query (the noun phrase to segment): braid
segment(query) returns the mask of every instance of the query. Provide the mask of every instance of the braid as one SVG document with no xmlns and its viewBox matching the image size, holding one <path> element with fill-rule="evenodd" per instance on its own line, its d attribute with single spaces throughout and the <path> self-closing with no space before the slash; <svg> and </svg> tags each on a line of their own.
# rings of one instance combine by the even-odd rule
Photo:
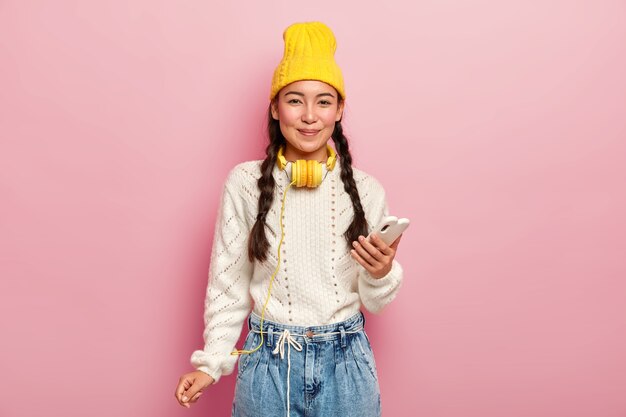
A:
<svg viewBox="0 0 626 417">
<path fill-rule="evenodd" d="M 353 176 L 352 163 L 352 158 L 349 149 L 348 141 L 346 137 L 343 133 L 343 129 L 341 125 L 341 121 L 337 121 L 332 136 L 335 146 L 340 157 L 341 169 L 341 177 L 345 191 L 349 194 L 354 210 L 354 217 L 350 225 L 344 234 L 349 247 L 352 247 L 352 241 L 357 240 L 359 235 L 367 236 L 367 223 L 356 184 Z"/>
<path fill-rule="evenodd" d="M 273 119 L 271 112 L 271 106 L 268 110 L 268 134 L 270 142 L 266 148 L 266 157 L 260 168 L 262 176 L 256 181 L 260 192 L 258 203 L 258 212 L 255 223 L 250 233 L 248 243 L 248 256 L 251 262 L 256 259 L 264 262 L 267 258 L 267 253 L 270 246 L 265 233 L 265 221 L 272 204 L 274 197 L 275 180 L 272 174 L 274 166 L 276 162 L 278 150 L 286 141 L 281 132 L 278 121 Z"/>
</svg>

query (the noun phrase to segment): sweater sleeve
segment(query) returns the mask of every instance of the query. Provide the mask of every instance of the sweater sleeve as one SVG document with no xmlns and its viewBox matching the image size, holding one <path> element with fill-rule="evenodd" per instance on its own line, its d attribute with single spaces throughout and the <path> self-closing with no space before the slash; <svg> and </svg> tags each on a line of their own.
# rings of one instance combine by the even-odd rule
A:
<svg viewBox="0 0 626 417">
<path fill-rule="evenodd" d="M 367 310 L 373 313 L 379 313 L 388 304 L 394 299 L 401 285 L 403 277 L 403 269 L 395 257 L 392 263 L 392 267 L 388 274 L 378 279 L 373 277 L 364 267 L 358 264 L 358 287 L 361 301 Z M 365 209 L 366 219 L 368 222 L 368 232 L 371 232 L 385 216 L 389 215 L 389 210 L 384 189 L 380 183 L 371 176 L 371 184 L 368 194 L 371 198 L 369 209 Z"/>
<path fill-rule="evenodd" d="M 233 170 L 228 176 L 222 192 L 217 218 L 210 261 L 207 286 L 204 304 L 204 329 L 203 333 L 204 345 L 203 350 L 196 350 L 191 354 L 190 362 L 195 368 L 208 374 L 217 382 L 222 375 L 228 375 L 232 373 L 238 357 L 230 354 L 239 338 L 244 320 L 249 313 L 252 305 L 249 290 L 253 267 L 247 256 L 247 240 L 249 232 L 245 216 L 245 204 L 241 197 L 237 195 L 237 180 Z"/>
</svg>

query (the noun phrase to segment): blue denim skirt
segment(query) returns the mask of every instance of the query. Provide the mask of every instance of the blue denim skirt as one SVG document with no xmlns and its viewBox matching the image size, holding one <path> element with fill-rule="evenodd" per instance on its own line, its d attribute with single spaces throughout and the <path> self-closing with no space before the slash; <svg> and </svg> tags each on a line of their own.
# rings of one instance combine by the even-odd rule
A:
<svg viewBox="0 0 626 417">
<path fill-rule="evenodd" d="M 355 417 L 381 417 L 380 393 L 377 372 L 372 349 L 364 329 L 365 319 L 361 311 L 344 321 L 327 325 L 307 327 L 287 325 L 265 320 L 261 330 L 259 316 L 251 312 L 248 318 L 248 330 L 243 349 L 251 350 L 257 347 L 261 341 L 261 331 L 263 332 L 263 346 L 250 354 L 242 354 L 238 360 L 237 379 L 231 417 L 326 417 L 330 416 Z"/>
</svg>

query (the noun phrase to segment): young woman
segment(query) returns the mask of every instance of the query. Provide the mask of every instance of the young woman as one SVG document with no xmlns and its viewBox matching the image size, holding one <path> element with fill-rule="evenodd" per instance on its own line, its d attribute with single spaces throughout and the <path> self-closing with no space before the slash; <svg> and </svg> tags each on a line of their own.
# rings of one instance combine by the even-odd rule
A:
<svg viewBox="0 0 626 417">
<path fill-rule="evenodd" d="M 232 372 L 238 359 L 237 379 L 232 416 L 380 416 L 380 393 L 375 363 L 360 307 L 376 314 L 394 298 L 401 284 L 403 272 L 395 257 L 400 237 L 389 246 L 376 237 L 364 238 L 389 213 L 383 187 L 375 178 L 352 166 L 352 159 L 341 123 L 346 98 L 342 74 L 334 59 L 336 44 L 332 31 L 320 22 L 291 24 L 284 32 L 284 55 L 273 76 L 268 113 L 268 144 L 265 159 L 240 163 L 229 172 L 223 189 L 213 245 L 205 305 L 204 349 L 193 352 L 190 363 L 197 369 L 180 377 L 175 394 L 180 405 L 187 407 L 196 402 L 205 388 Z M 245 321 L 248 331 L 242 350 L 233 351 Z M 332 137 L 336 151 L 328 143 Z"/>
</svg>

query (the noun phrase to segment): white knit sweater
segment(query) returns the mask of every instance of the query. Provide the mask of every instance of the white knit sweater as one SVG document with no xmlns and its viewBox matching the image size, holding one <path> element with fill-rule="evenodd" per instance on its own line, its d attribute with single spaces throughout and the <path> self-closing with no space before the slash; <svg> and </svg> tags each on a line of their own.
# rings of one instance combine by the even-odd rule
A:
<svg viewBox="0 0 626 417">
<path fill-rule="evenodd" d="M 343 235 L 353 218 L 353 206 L 340 178 L 341 167 L 339 161 L 317 188 L 298 188 L 293 184 L 287 192 L 284 216 L 284 238 L 281 248 L 281 265 L 273 284 L 269 303 L 265 312 L 265 319 L 286 324 L 304 326 L 323 325 L 343 320 L 357 313 L 362 305 L 370 312 L 377 313 L 395 297 L 402 281 L 403 271 L 397 260 L 393 260 L 391 271 L 384 278 L 376 279 L 351 256 L 349 246 Z M 232 374 L 238 356 L 230 354 L 239 338 L 243 324 L 251 309 L 260 317 L 267 295 L 270 279 L 276 268 L 280 228 L 279 219 L 283 192 L 290 182 L 286 173 L 275 166 L 273 175 L 276 181 L 274 201 L 266 219 L 266 233 L 270 246 L 267 262 L 250 262 L 247 255 L 248 235 L 257 217 L 259 190 L 257 186 L 262 159 L 237 164 L 229 173 L 224 185 L 215 229 L 204 309 L 204 349 L 193 351 L 190 361 L 195 368 L 208 374 L 218 381 L 222 375 Z M 389 211 L 383 187 L 373 176 L 353 167 L 354 176 L 370 232 Z"/>
</svg>

